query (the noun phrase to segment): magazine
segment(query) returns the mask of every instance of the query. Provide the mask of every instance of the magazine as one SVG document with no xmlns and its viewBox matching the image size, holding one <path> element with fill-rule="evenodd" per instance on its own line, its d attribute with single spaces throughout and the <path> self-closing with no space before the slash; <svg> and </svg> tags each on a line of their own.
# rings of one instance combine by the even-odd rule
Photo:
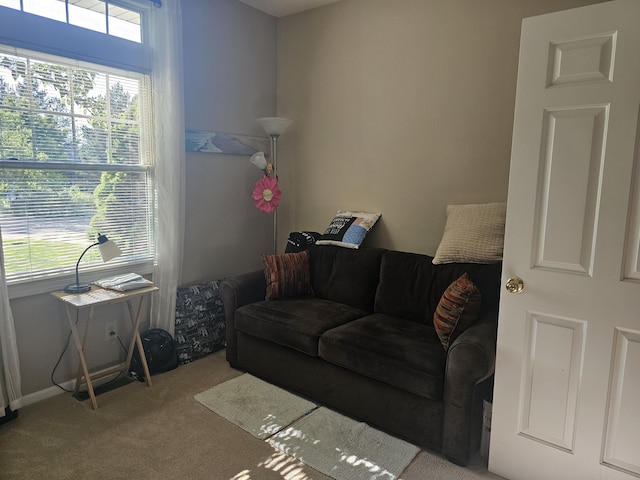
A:
<svg viewBox="0 0 640 480">
<path fill-rule="evenodd" d="M 152 286 L 153 282 L 144 278 L 140 274 L 130 273 L 128 274 L 120 275 L 102 279 L 92 282 L 96 285 L 103 288 L 119 291 L 125 291 Z"/>
</svg>

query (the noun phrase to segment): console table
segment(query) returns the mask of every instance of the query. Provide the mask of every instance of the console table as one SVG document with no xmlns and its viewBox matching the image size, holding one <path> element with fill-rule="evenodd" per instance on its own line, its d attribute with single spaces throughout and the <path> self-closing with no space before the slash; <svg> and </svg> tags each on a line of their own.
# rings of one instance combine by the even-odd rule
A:
<svg viewBox="0 0 640 480">
<path fill-rule="evenodd" d="M 98 406 L 92 383 L 93 380 L 124 371 L 130 366 L 134 345 L 138 347 L 147 385 L 151 387 L 152 383 L 139 331 L 143 303 L 153 292 L 158 291 L 157 287 L 153 286 L 122 292 L 100 288 L 93 285 L 90 291 L 82 294 L 70 294 L 63 291 L 52 292 L 52 295 L 65 305 L 73 339 L 79 357 L 80 363 L 76 380 L 75 393 L 77 394 L 82 383 L 86 384 L 93 409 L 97 410 Z M 93 322 L 94 308 L 106 305 L 114 304 L 126 301 L 133 329 L 132 336 L 129 345 L 126 362 L 92 374 L 89 371 L 85 357 L 87 336 L 89 325 Z M 75 317 L 79 317 L 80 311 L 88 308 L 88 316 L 85 326 L 82 341 L 79 334 Z M 137 308 L 134 308 L 134 300 L 137 300 Z"/>
</svg>

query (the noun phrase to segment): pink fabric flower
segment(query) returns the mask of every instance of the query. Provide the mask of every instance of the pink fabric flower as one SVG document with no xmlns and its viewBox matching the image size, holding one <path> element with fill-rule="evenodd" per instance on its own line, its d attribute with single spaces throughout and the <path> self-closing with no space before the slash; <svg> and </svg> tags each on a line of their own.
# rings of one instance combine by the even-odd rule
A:
<svg viewBox="0 0 640 480">
<path fill-rule="evenodd" d="M 280 203 L 281 191 L 275 178 L 268 177 L 264 177 L 255 184 L 252 196 L 257 208 L 261 211 L 269 213 L 274 211 Z"/>
</svg>

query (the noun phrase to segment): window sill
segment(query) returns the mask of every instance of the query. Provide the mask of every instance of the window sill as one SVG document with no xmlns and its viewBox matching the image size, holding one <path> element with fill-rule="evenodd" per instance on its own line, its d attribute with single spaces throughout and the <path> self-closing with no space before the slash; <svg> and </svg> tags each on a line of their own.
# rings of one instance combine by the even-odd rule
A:
<svg viewBox="0 0 640 480">
<path fill-rule="evenodd" d="M 8 285 L 8 290 L 9 298 L 13 299 L 42 294 L 64 289 L 69 284 L 75 283 L 75 275 L 58 276 L 39 280 L 34 280 L 11 284 Z M 126 273 L 134 272 L 143 275 L 148 275 L 153 273 L 153 266 L 152 262 L 144 262 L 142 263 L 132 263 L 111 268 L 104 268 L 97 270 L 85 272 L 81 272 L 81 283 L 90 283 L 99 279 Z"/>
</svg>

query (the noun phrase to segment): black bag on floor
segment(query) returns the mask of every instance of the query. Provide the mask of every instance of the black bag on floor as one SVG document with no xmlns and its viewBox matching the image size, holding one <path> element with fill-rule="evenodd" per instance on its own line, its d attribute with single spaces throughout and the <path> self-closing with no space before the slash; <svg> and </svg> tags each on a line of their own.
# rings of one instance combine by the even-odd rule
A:
<svg viewBox="0 0 640 480">
<path fill-rule="evenodd" d="M 153 328 L 142 333 L 141 338 L 147 364 L 151 375 L 158 373 L 165 372 L 177 368 L 178 364 L 178 359 L 176 345 L 174 339 L 167 331 L 157 328 Z M 142 381 L 145 379 L 144 372 L 137 345 L 135 344 L 130 367 L 130 374 L 132 378 Z"/>
</svg>

